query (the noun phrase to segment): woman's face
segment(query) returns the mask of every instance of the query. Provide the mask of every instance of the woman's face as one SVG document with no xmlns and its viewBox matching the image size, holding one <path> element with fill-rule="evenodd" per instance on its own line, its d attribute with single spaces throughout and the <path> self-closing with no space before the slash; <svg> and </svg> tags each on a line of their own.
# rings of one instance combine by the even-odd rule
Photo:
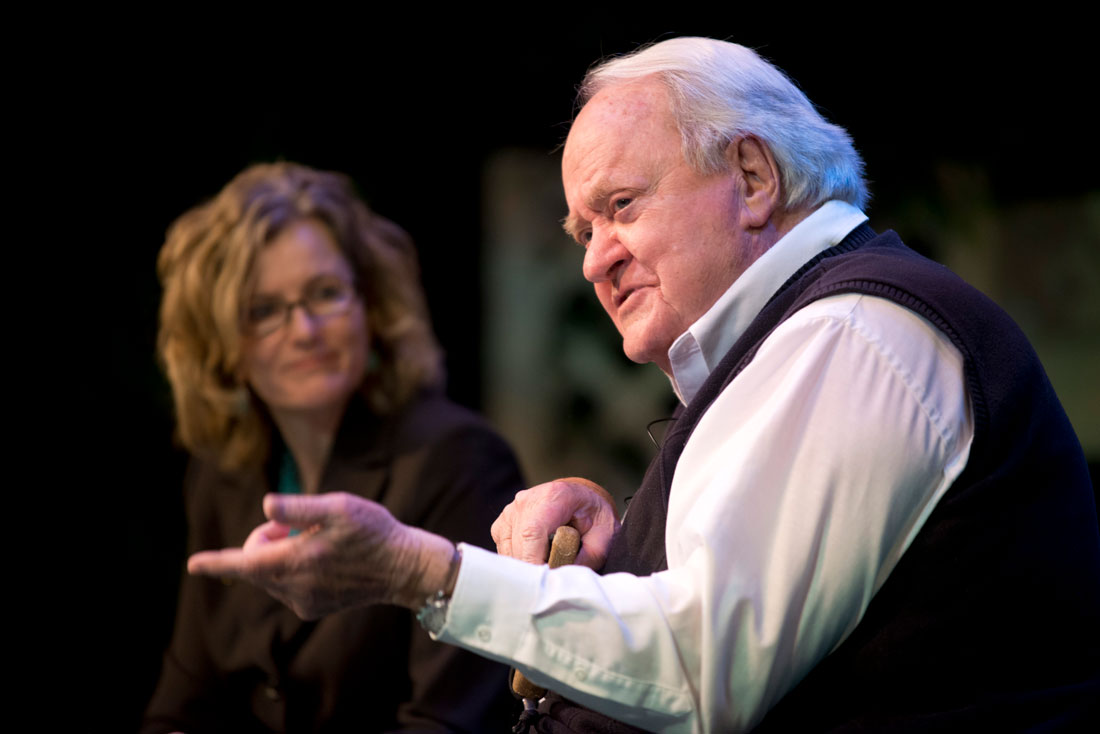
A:
<svg viewBox="0 0 1100 734">
<path fill-rule="evenodd" d="M 341 413 L 346 403 L 364 380 L 370 337 L 361 298 L 353 291 L 354 274 L 327 227 L 315 219 L 301 219 L 287 226 L 259 252 L 255 264 L 253 288 L 246 306 L 243 363 L 244 377 L 257 395 L 275 415 Z M 350 303 L 339 298 L 351 288 Z M 283 304 L 295 304 L 287 315 Z"/>
</svg>

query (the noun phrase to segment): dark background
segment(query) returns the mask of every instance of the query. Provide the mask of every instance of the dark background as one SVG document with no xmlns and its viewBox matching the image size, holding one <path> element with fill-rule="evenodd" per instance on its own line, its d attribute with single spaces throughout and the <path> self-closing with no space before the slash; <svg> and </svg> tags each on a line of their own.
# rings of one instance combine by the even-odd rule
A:
<svg viewBox="0 0 1100 734">
<path fill-rule="evenodd" d="M 593 60 L 672 35 L 709 35 L 751 45 L 786 71 L 831 120 L 848 128 L 864 156 L 874 199 L 869 213 L 897 210 L 937 186 L 937 166 L 945 160 L 986 171 L 996 206 L 1077 196 L 1096 189 L 1095 121 L 1090 117 L 1097 67 L 1074 19 L 1056 18 L 1047 24 L 980 19 L 964 26 L 952 18 L 805 20 L 795 30 L 776 28 L 784 13 L 698 22 L 635 22 L 619 12 L 590 10 L 583 15 L 536 24 L 462 17 L 428 28 L 340 16 L 265 17 L 229 27 L 219 18 L 158 20 L 134 35 L 98 27 L 67 42 L 65 73 L 38 91 L 49 105 L 41 127 L 66 160 L 51 176 L 81 194 L 85 237 L 70 248 L 79 347 L 94 358 L 75 388 L 79 417 L 70 430 L 83 445 L 75 463 L 97 476 L 110 476 L 111 537 L 121 540 L 121 572 L 94 582 L 94 604 L 107 609 L 100 636 L 120 670 L 99 702 L 104 729 L 132 730 L 156 679 L 161 650 L 170 632 L 184 537 L 178 484 L 184 458 L 172 448 L 170 398 L 154 359 L 158 288 L 154 261 L 170 221 L 209 196 L 249 163 L 283 158 L 351 174 L 372 207 L 408 228 L 421 249 L 424 280 L 438 333 L 448 353 L 451 396 L 475 409 L 481 405 L 481 251 L 483 212 L 495 204 L 482 198 L 481 166 L 494 151 L 514 146 L 551 152 L 567 133 L 575 85 Z"/>
</svg>

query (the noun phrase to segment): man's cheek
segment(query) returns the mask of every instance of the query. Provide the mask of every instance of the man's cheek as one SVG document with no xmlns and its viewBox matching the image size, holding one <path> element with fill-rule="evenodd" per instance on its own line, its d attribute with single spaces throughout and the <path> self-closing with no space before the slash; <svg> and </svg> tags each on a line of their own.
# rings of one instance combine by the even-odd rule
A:
<svg viewBox="0 0 1100 734">
<path fill-rule="evenodd" d="M 611 289 L 610 284 L 598 283 L 594 285 L 595 293 L 601 305 L 618 328 L 619 324 L 616 310 L 613 305 Z"/>
</svg>

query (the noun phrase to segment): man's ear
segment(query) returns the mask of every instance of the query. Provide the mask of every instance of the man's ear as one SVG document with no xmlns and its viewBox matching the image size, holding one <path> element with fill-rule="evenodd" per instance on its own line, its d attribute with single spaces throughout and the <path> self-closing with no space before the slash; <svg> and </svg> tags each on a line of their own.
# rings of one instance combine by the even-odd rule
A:
<svg viewBox="0 0 1100 734">
<path fill-rule="evenodd" d="M 739 204 L 741 224 L 746 229 L 760 229 L 767 225 L 773 214 L 781 208 L 782 184 L 779 170 L 774 157 L 768 146 L 754 136 L 744 136 L 731 141 L 727 147 L 726 153 L 732 172 L 741 177 L 743 183 L 739 188 Z"/>
</svg>

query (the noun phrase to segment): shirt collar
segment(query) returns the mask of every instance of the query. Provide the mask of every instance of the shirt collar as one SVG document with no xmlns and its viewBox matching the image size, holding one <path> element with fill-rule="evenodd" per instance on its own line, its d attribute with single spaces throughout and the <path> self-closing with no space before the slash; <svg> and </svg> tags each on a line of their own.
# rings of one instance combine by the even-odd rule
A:
<svg viewBox="0 0 1100 734">
<path fill-rule="evenodd" d="M 710 373 L 742 334 L 775 292 L 805 263 L 819 253 L 839 243 L 856 227 L 868 218 L 857 208 L 843 201 L 833 200 L 825 203 L 795 226 L 744 271 L 711 308 L 674 341 L 669 351 L 672 386 L 681 402 L 686 405 L 693 399 Z"/>
</svg>

